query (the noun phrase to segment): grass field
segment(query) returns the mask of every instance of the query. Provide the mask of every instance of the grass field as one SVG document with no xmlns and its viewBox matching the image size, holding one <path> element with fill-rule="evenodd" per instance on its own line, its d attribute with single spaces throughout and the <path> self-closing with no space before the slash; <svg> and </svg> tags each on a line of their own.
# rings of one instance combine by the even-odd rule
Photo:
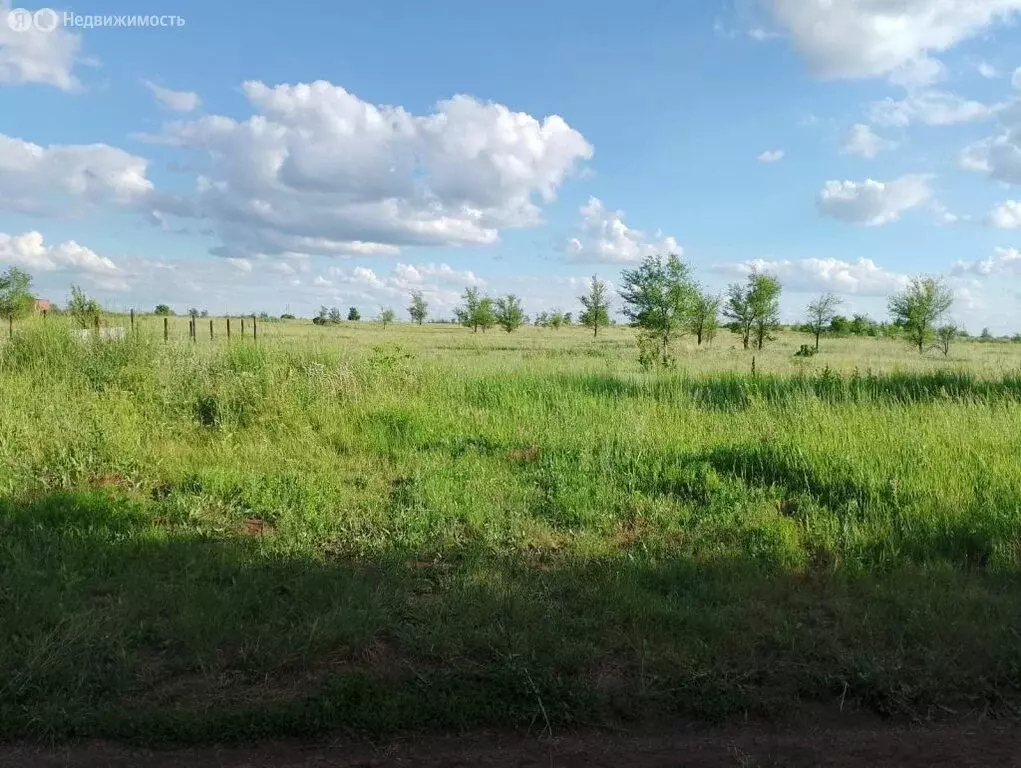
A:
<svg viewBox="0 0 1021 768">
<path fill-rule="evenodd" d="M 473 333 L 455 326 L 260 324 L 258 344 L 199 321 L 198 343 L 187 341 L 187 319 L 173 319 L 170 344 L 162 341 L 162 320 L 145 317 L 127 343 L 71 341 L 59 318 L 27 324 L 0 346 L 0 738 L 107 737 L 150 742 L 227 740 L 316 734 L 340 728 L 362 735 L 492 725 L 550 727 L 681 716 L 710 720 L 789 713 L 819 703 L 919 718 L 1016 712 L 1021 694 L 1021 344 L 960 342 L 947 358 L 918 355 L 894 340 L 824 340 L 822 354 L 803 362 L 792 354 L 807 339 L 791 333 L 753 357 L 725 332 L 711 349 L 682 349 L 674 372 L 643 372 L 628 329 L 612 328 L 595 340 L 582 329 Z"/>
</svg>

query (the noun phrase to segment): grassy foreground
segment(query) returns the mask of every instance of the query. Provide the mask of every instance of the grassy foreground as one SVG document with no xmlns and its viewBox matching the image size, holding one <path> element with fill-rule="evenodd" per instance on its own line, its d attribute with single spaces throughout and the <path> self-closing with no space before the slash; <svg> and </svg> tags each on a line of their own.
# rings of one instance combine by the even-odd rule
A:
<svg viewBox="0 0 1021 768">
<path fill-rule="evenodd" d="M 683 351 L 675 373 L 641 373 L 628 331 L 615 329 L 595 342 L 581 330 L 473 334 L 455 327 L 327 328 L 275 323 L 260 328 L 260 341 L 163 341 L 154 321 L 126 343 L 81 344 L 52 319 L 47 327 L 27 327 L 0 348 L 0 738 L 115 737 L 149 742 L 222 740 L 313 734 L 340 727 L 369 735 L 426 727 L 591 723 L 677 714 L 709 719 L 790 712 L 809 701 L 922 717 L 974 711 L 1015 712 L 1021 698 L 1021 347 L 991 344 L 961 344 L 949 362 L 915 355 L 893 341 L 834 341 L 806 365 L 794 365 L 794 335 L 757 357 L 758 377 L 749 376 L 750 356 L 721 336 L 715 349 Z"/>
</svg>

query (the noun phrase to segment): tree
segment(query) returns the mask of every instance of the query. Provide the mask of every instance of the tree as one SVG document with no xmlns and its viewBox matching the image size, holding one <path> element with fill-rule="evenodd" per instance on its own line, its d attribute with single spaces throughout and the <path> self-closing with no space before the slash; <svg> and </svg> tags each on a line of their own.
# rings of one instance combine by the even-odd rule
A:
<svg viewBox="0 0 1021 768">
<path fill-rule="evenodd" d="M 91 298 L 78 286 L 72 286 L 71 298 L 68 303 L 67 310 L 74 320 L 84 329 L 94 326 L 98 321 L 102 311 L 98 302 Z"/>
<path fill-rule="evenodd" d="M 347 319 L 349 321 L 355 322 L 360 321 L 361 317 L 359 310 L 355 307 L 350 307 L 348 312 Z M 339 309 L 337 313 L 339 316 Z"/>
<path fill-rule="evenodd" d="M 889 310 L 894 323 L 902 327 L 909 342 L 918 348 L 920 354 L 924 352 L 925 345 L 931 341 L 936 324 L 943 317 L 953 304 L 953 293 L 939 277 L 916 277 L 911 279 L 905 290 L 890 299 Z"/>
<path fill-rule="evenodd" d="M 196 308 L 192 308 L 188 310 L 188 315 L 193 319 L 197 318 L 200 314 L 198 309 Z"/>
<path fill-rule="evenodd" d="M 960 335 L 960 331 L 953 325 L 946 325 L 937 329 L 936 334 L 936 347 L 943 353 L 945 357 L 948 357 L 952 342 Z"/>
<path fill-rule="evenodd" d="M 421 291 L 413 291 L 411 294 L 411 305 L 407 308 L 412 321 L 420 325 L 424 323 L 427 317 L 428 304 L 425 300 Z"/>
<path fill-rule="evenodd" d="M 534 324 L 539 327 L 548 327 L 549 323 L 549 317 L 548 313 L 544 311 L 540 313 L 535 317 Z"/>
<path fill-rule="evenodd" d="M 808 323 L 815 338 L 815 350 L 819 351 L 820 336 L 833 321 L 836 316 L 836 310 L 843 300 L 829 291 L 814 300 L 807 306 Z"/>
<path fill-rule="evenodd" d="M 697 345 L 701 346 L 703 341 L 710 342 L 715 335 L 718 324 L 718 316 L 722 298 L 717 295 L 713 295 L 699 291 L 694 304 L 691 329 L 696 337 Z"/>
<path fill-rule="evenodd" d="M 208 318 L 209 316 L 209 311 L 207 310 L 202 310 L 199 315 L 203 318 Z M 261 314 L 265 314 L 267 313 L 263 313 Z"/>
<path fill-rule="evenodd" d="M 770 339 L 769 332 L 779 327 L 779 298 L 782 291 L 782 286 L 778 279 L 768 274 L 753 272 L 749 279 L 749 291 L 748 296 L 754 317 L 754 328 L 758 350 L 763 349 L 765 340 Z"/>
<path fill-rule="evenodd" d="M 284 321 L 291 320 L 295 320 L 296 316 L 291 313 L 284 313 L 280 315 L 280 319 Z"/>
<path fill-rule="evenodd" d="M 174 313 L 170 306 L 165 304 L 157 304 L 154 310 L 154 314 L 157 316 L 173 316 Z"/>
<path fill-rule="evenodd" d="M 13 330 L 13 321 L 29 313 L 33 307 L 34 298 L 30 291 L 32 279 L 28 273 L 16 267 L 11 267 L 4 274 L 0 275 L 0 316 L 8 321 L 9 328 Z"/>
<path fill-rule="evenodd" d="M 496 300 L 495 307 L 495 317 L 496 323 L 509 333 L 517 329 L 527 320 L 519 299 L 515 295 L 511 294 L 505 297 L 501 297 Z"/>
<path fill-rule="evenodd" d="M 992 341 L 994 337 L 993 336 L 988 327 L 982 329 L 978 340 L 986 342 Z"/>
<path fill-rule="evenodd" d="M 607 286 L 605 282 L 599 279 L 597 275 L 593 275 L 589 287 L 589 293 L 578 298 L 584 308 L 579 318 L 580 322 L 586 327 L 592 329 L 594 337 L 597 337 L 599 328 L 609 325 L 609 302 L 606 294 Z"/>
<path fill-rule="evenodd" d="M 563 312 L 557 309 L 550 313 L 547 324 L 555 330 L 559 330 L 565 323 L 565 316 Z"/>
<path fill-rule="evenodd" d="M 462 297 L 464 304 L 456 309 L 456 316 L 459 323 L 464 326 L 472 328 L 475 333 L 481 328 L 483 332 L 494 325 L 496 321 L 492 299 L 480 296 L 477 287 L 468 287 Z"/>
<path fill-rule="evenodd" d="M 396 312 L 390 307 L 381 308 L 380 320 L 384 329 L 385 329 L 387 325 L 393 323 L 396 318 Z"/>
<path fill-rule="evenodd" d="M 723 309 L 723 315 L 730 321 L 729 325 L 732 331 L 741 336 L 744 350 L 749 348 L 752 328 L 755 320 L 753 311 L 748 298 L 748 289 L 742 284 L 734 283 L 727 288 L 727 300 Z"/>
<path fill-rule="evenodd" d="M 731 329 L 742 337 L 743 348 L 748 349 L 752 340 L 753 331 L 757 348 L 761 350 L 769 336 L 769 332 L 779 326 L 779 299 L 782 287 L 776 278 L 767 274 L 754 271 L 749 276 L 746 284 L 732 284 L 728 289 L 728 298 L 723 311 L 724 316 L 730 320 Z"/>
<path fill-rule="evenodd" d="M 647 365 L 656 362 L 666 365 L 670 363 L 669 344 L 689 330 L 698 292 L 691 277 L 689 268 L 675 253 L 665 257 L 648 255 L 637 269 L 622 271 L 620 295 L 624 302 L 623 312 L 632 325 L 641 329 L 639 340 L 641 362 Z"/>
</svg>

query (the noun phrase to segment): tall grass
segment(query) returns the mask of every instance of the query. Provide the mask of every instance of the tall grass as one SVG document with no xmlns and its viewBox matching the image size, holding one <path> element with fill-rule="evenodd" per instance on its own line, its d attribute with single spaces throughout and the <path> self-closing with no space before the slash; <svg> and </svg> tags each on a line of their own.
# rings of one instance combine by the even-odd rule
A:
<svg viewBox="0 0 1021 768">
<path fill-rule="evenodd" d="M 675 711 L 711 719 L 745 711 L 772 712 L 838 696 L 853 704 L 904 714 L 961 703 L 1007 710 L 1021 701 L 1021 583 L 1021 380 L 1012 357 L 995 367 L 913 361 L 914 369 L 871 368 L 876 352 L 851 341 L 817 366 L 799 369 L 777 350 L 754 378 L 720 364 L 732 350 L 690 350 L 675 373 L 641 373 L 622 330 L 597 343 L 571 331 L 476 337 L 459 329 L 317 329 L 281 324 L 252 341 L 165 342 L 145 326 L 125 343 L 79 342 L 54 323 L 24 330 L 0 349 L 0 681 L 0 736 L 119 736 L 195 740 L 305 733 L 343 725 L 371 733 L 416 727 L 525 723 L 535 715 L 537 694 L 559 722 Z"/>
</svg>

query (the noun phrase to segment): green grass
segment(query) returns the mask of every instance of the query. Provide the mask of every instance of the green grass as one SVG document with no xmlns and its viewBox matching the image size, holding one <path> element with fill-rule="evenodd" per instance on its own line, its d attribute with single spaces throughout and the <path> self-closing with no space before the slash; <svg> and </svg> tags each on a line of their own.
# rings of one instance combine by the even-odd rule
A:
<svg viewBox="0 0 1021 768">
<path fill-rule="evenodd" d="M 202 335 L 192 344 L 179 317 L 165 345 L 159 318 L 140 318 L 138 335 L 125 343 L 80 344 L 54 318 L 26 325 L 0 348 L 0 738 L 110 737 L 150 742 L 223 740 L 315 734 L 342 727 L 367 736 L 423 728 L 621 721 L 677 715 L 708 719 L 793 712 L 806 703 L 838 701 L 896 715 L 1016 711 L 1021 699 L 1021 345 L 965 343 L 944 360 L 887 340 L 824 340 L 822 354 L 806 363 L 792 356 L 804 339 L 792 334 L 752 358 L 724 334 L 712 349 L 682 349 L 675 372 L 641 372 L 629 330 L 611 329 L 595 341 L 581 329 L 478 334 L 447 326 L 260 324 L 260 343 Z"/>
</svg>

